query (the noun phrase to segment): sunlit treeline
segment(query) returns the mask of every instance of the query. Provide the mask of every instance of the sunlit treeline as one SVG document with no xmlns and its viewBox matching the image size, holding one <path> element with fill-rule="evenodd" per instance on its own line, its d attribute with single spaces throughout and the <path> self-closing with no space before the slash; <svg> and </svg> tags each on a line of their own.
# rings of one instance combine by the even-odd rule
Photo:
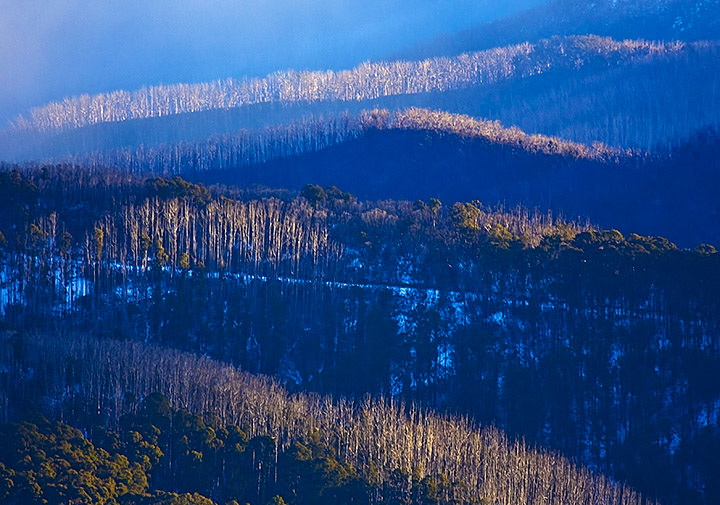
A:
<svg viewBox="0 0 720 505">
<path fill-rule="evenodd" d="M 558 138 L 537 134 L 530 135 L 515 127 L 505 127 L 500 122 L 477 119 L 465 115 L 411 108 L 406 110 L 392 112 L 386 109 L 365 111 L 353 116 L 346 114 L 306 119 L 287 125 L 277 126 L 251 131 L 242 131 L 235 135 L 218 135 L 199 142 L 184 142 L 147 147 L 115 149 L 103 152 L 81 153 L 61 159 L 63 162 L 92 167 L 110 167 L 137 174 L 177 174 L 212 171 L 231 171 L 320 150 L 362 137 L 370 131 L 379 130 L 410 131 L 432 131 L 439 134 L 459 136 L 467 140 L 487 142 L 498 147 L 512 147 L 527 153 L 558 155 L 572 159 L 616 162 L 629 156 L 642 156 L 642 153 L 612 149 L 598 142 L 590 146 Z"/>
<path fill-rule="evenodd" d="M 7 264 L 14 267 L 5 274 L 6 281 L 17 280 L 15 288 L 6 287 L 6 292 L 19 299 L 23 289 L 40 270 L 49 276 L 60 275 L 56 283 L 58 299 L 71 287 L 75 275 L 113 276 L 116 269 L 122 272 L 147 272 L 154 267 L 186 270 L 198 268 L 255 275 L 280 275 L 299 278 L 352 279 L 352 272 L 347 268 L 357 258 L 359 233 L 371 234 L 388 233 L 387 239 L 397 239 L 401 222 L 414 223 L 415 227 L 436 227 L 438 233 L 456 234 L 459 227 L 503 240 L 521 237 L 526 247 L 538 247 L 543 240 L 562 229 L 578 233 L 593 228 L 587 223 L 568 222 L 551 213 L 519 207 L 509 208 L 484 206 L 480 203 L 457 203 L 446 208 L 438 199 L 428 202 L 389 201 L 375 202 L 359 201 L 335 187 L 318 188 L 314 195 L 311 184 L 295 197 L 283 193 L 225 197 L 222 191 L 214 196 L 203 186 L 191 184 L 181 179 L 146 179 L 113 172 L 63 166 L 39 168 L 28 166 L 21 171 L 0 173 L 0 186 L 8 198 L 7 212 L 0 221 L 0 249 Z M 346 255 L 347 246 L 354 251 Z"/>
<path fill-rule="evenodd" d="M 119 91 L 91 96 L 84 95 L 49 104 L 32 110 L 29 118 L 18 117 L 14 123 L 18 129 L 45 131 L 80 127 L 100 123 L 238 107 L 248 104 L 270 102 L 311 102 L 328 100 L 357 101 L 396 95 L 443 91 L 490 84 L 513 78 L 535 75 L 563 68 L 579 68 L 590 64 L 615 65 L 628 61 L 683 50 L 684 43 L 654 43 L 643 41 L 619 41 L 591 36 L 574 36 L 541 41 L 536 44 L 527 43 L 452 57 L 433 58 L 425 60 L 364 63 L 354 69 L 337 72 L 329 71 L 292 71 L 278 72 L 262 78 L 240 80 L 230 79 L 198 84 L 161 85 L 146 87 L 134 92 Z"/>
<path fill-rule="evenodd" d="M 61 419 L 105 422 L 111 426 L 117 425 L 121 416 L 134 407 L 126 402 L 132 396 L 143 397 L 153 392 L 161 392 L 176 406 L 198 413 L 210 412 L 245 429 L 249 436 L 266 435 L 277 437 L 278 444 L 284 448 L 310 433 L 317 433 L 323 442 L 337 449 L 339 457 L 351 463 L 364 474 L 374 472 L 380 488 L 392 480 L 397 471 L 416 472 L 421 476 L 442 473 L 452 482 L 464 482 L 469 489 L 457 489 L 463 502 L 470 497 L 501 505 L 528 504 L 576 505 L 580 504 L 637 505 L 653 503 L 629 488 L 574 464 L 562 456 L 529 447 L 521 441 L 510 440 L 497 429 L 478 427 L 467 419 L 438 415 L 428 411 L 381 399 L 368 399 L 358 402 L 316 395 L 290 394 L 271 379 L 249 375 L 231 366 L 198 356 L 130 342 L 100 341 L 85 337 L 35 336 L 13 341 L 7 335 L 3 341 L 1 358 L 6 377 L 3 389 L 3 413 L 7 415 L 8 397 L 25 401 L 44 398 L 54 416 Z"/>
<path fill-rule="evenodd" d="M 615 161 L 625 155 L 633 155 L 632 151 L 625 152 L 610 148 L 600 143 L 595 143 L 591 146 L 555 137 L 539 134 L 528 134 L 514 126 L 506 127 L 498 121 L 480 120 L 467 115 L 416 108 L 398 112 L 378 111 L 366 112 L 361 115 L 361 121 L 365 127 L 372 126 L 382 129 L 417 130 L 430 130 L 441 133 L 457 135 L 467 139 L 482 140 L 498 145 L 516 147 L 531 153 L 555 154 L 574 159 L 590 159 L 608 161 Z"/>
<path fill-rule="evenodd" d="M 720 107 L 720 54 L 717 45 L 697 43 L 678 52 L 628 65 L 570 73 L 559 78 L 545 76 L 534 86 L 499 87 L 491 89 L 475 88 L 437 96 L 428 96 L 427 100 L 418 100 L 418 107 L 431 100 L 439 107 L 449 111 L 496 119 L 529 132 L 539 132 L 589 144 L 599 141 L 612 146 L 658 151 L 668 151 L 692 137 L 698 130 L 708 127 L 719 128 L 718 111 Z"/>
</svg>

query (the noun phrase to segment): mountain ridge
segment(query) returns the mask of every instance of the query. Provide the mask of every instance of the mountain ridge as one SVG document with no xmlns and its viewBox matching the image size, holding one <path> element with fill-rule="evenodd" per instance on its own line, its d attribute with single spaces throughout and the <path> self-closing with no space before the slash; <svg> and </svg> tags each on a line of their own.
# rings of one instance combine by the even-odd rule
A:
<svg viewBox="0 0 720 505">
<path fill-rule="evenodd" d="M 396 94 L 455 89 L 476 83 L 493 82 L 517 75 L 532 75 L 546 71 L 552 67 L 551 58 L 559 58 L 559 65 L 577 68 L 594 62 L 613 64 L 614 59 L 623 57 L 642 58 L 655 53 L 681 50 L 682 43 L 656 43 L 634 40 L 619 41 L 593 36 L 575 36 L 547 40 L 534 44 L 524 43 L 447 58 L 435 58 L 419 61 L 398 61 L 386 63 L 366 63 L 353 69 L 339 72 L 277 72 L 263 79 L 217 81 L 192 85 L 155 86 L 133 92 L 120 91 L 92 96 L 72 97 L 34 109 L 28 119 L 19 116 L 14 127 L 21 130 L 53 130 L 79 127 L 96 123 L 221 108 L 232 108 L 242 104 L 269 101 L 315 101 L 320 99 L 353 100 L 369 99 Z M 535 61 L 529 56 L 538 56 Z"/>
</svg>

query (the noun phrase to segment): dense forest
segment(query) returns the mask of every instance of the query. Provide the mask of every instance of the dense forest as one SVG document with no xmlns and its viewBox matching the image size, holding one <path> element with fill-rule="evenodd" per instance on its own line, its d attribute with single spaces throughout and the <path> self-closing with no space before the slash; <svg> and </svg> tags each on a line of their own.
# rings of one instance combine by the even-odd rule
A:
<svg viewBox="0 0 720 505">
<path fill-rule="evenodd" d="M 714 466 L 703 451 L 719 442 L 714 425 L 720 412 L 720 386 L 714 372 L 718 363 L 720 256 L 710 244 L 683 251 L 665 239 L 602 230 L 586 222 L 569 222 L 525 209 L 493 209 L 475 201 L 444 204 L 438 200 L 365 202 L 335 187 L 304 186 L 299 194 L 263 189 L 245 190 L 197 185 L 178 179 L 146 178 L 68 167 L 27 168 L 2 174 L 3 281 L 0 308 L 5 326 L 34 334 L 88 332 L 104 339 L 139 340 L 206 354 L 241 366 L 243 370 L 279 376 L 288 387 L 360 398 L 369 393 L 467 414 L 610 473 L 656 498 L 687 503 L 712 503 Z M 119 393 L 102 393 L 97 401 L 120 402 Z M 123 410 L 102 405 L 100 412 Z"/>
</svg>

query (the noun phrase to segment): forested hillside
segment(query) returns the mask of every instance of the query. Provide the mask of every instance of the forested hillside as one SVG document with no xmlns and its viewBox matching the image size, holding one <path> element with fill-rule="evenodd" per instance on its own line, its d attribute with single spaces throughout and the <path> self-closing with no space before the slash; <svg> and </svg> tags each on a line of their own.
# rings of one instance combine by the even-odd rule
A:
<svg viewBox="0 0 720 505">
<path fill-rule="evenodd" d="M 16 505 L 713 505 L 720 503 L 720 205 L 720 0 L 528 0 L 522 13 L 433 41 L 442 24 L 431 19 L 467 9 L 467 18 L 446 25 L 470 27 L 482 10 L 481 0 L 397 2 L 385 9 L 331 0 L 310 0 L 287 9 L 259 2 L 241 9 L 258 27 L 224 36 L 219 31 L 194 47 L 201 31 L 229 23 L 217 2 L 185 11 L 172 1 L 147 4 L 147 18 L 109 23 L 115 31 L 103 33 L 88 20 L 106 18 L 111 6 L 1 6 L 0 36 L 23 44 L 0 61 L 8 80 L 0 89 L 26 87 L 36 104 L 0 132 L 0 504 Z M 72 85 L 79 63 L 46 75 L 47 82 L 27 84 L 52 55 L 69 62 L 100 56 L 109 77 L 123 67 L 122 53 L 92 44 L 131 29 L 148 56 L 188 53 L 166 64 L 188 79 L 105 86 L 102 78 L 80 95 L 58 100 Z M 399 58 L 384 60 L 290 58 L 322 46 L 356 47 L 358 54 L 402 38 L 418 42 Z M 286 58 L 263 62 L 261 73 L 228 77 L 202 70 L 222 62 L 228 75 L 264 54 L 279 35 L 295 41 Z M 185 42 L 169 53 L 166 27 L 182 26 Z M 281 30 L 277 20 L 297 12 L 328 12 L 318 21 L 296 16 Z M 257 52 L 226 63 L 224 56 L 250 42 Z M 270 61 L 323 62 L 290 70 L 273 67 Z M 404 13 L 406 25 L 393 27 L 381 12 Z M 298 37 L 317 21 L 323 37 Z M 342 26 L 372 26 L 373 33 L 342 30 Z M 401 35 L 426 22 L 427 31 Z M 37 61 L 23 61 L 23 54 L 41 54 Z M 17 31 L 28 20 L 37 30 Z"/>
<path fill-rule="evenodd" d="M 526 504 L 651 504 L 637 493 L 578 466 L 556 454 L 534 450 L 492 428 L 481 429 L 466 419 L 443 416 L 390 401 L 368 399 L 358 402 L 304 394 L 291 395 L 271 380 L 242 373 L 233 367 L 190 354 L 169 351 L 146 345 L 77 338 L 10 338 L 3 340 L 3 364 L 8 371 L 11 396 L 21 394 L 24 404 L 34 397 L 54 401 L 55 414 L 90 429 L 108 418 L 119 434 L 96 428 L 88 436 L 100 448 L 100 456 L 115 454 L 115 461 L 134 471 L 121 468 L 112 474 L 126 475 L 125 493 L 136 499 L 148 487 L 142 470 L 151 474 L 150 482 L 225 500 L 233 499 L 264 503 L 275 495 L 294 503 L 349 503 L 468 504 L 473 503 Z M 38 450 L 28 442 L 43 438 L 32 424 L 0 431 L 7 444 Z M 72 446 L 94 450 L 81 434 L 63 426 L 45 427 L 71 437 Z M 37 380 L 22 381 L 28 370 L 37 370 Z M 9 437 L 18 432 L 25 437 L 23 443 Z M 157 393 L 167 393 L 169 402 Z M 45 474 L 40 479 L 52 482 Z"/>
<path fill-rule="evenodd" d="M 699 455 L 718 440 L 714 427 L 720 406 L 720 393 L 714 373 L 718 361 L 720 257 L 709 244 L 682 251 L 665 239 L 605 231 L 584 222 L 572 223 L 522 209 L 492 209 L 476 201 L 443 204 L 440 200 L 364 202 L 334 187 L 305 186 L 299 195 L 280 191 L 207 188 L 177 179 L 143 179 L 96 171 L 79 178 L 79 168 L 49 168 L 4 174 L 1 312 L 5 326 L 45 334 L 58 327 L 101 337 L 154 342 L 231 361 L 246 370 L 279 376 L 290 387 L 361 397 L 370 392 L 464 413 L 606 471 L 654 497 L 711 504 L 713 466 Z M 163 377 L 167 367 L 154 368 Z"/>
<path fill-rule="evenodd" d="M 247 170 L 234 170 L 214 155 L 204 162 L 220 163 L 217 169 L 192 175 L 201 180 L 243 184 L 252 183 L 299 188 L 307 180 L 325 185 L 336 184 L 351 192 L 370 198 L 439 198 L 444 201 L 477 199 L 492 204 L 523 205 L 544 208 L 569 217 L 585 216 L 606 227 L 618 226 L 622 231 L 666 236 L 686 247 L 704 241 L 718 243 L 720 232 L 716 226 L 720 213 L 716 196 L 720 183 L 718 176 L 718 133 L 714 130 L 703 131 L 675 148 L 672 155 L 659 156 L 631 150 L 623 151 L 596 144 L 592 147 L 553 137 L 528 135 L 516 128 L 504 128 L 497 123 L 479 122 L 466 116 L 418 110 L 388 116 L 389 123 L 371 123 L 362 135 L 323 149 L 288 158 L 280 158 Z"/>
<path fill-rule="evenodd" d="M 177 174 L 197 181 L 290 188 L 297 190 L 310 181 L 326 186 L 338 185 L 363 198 L 438 198 L 451 201 L 479 199 L 492 205 L 499 203 L 545 208 L 570 217 L 585 216 L 606 227 L 620 222 L 622 231 L 664 235 L 687 247 L 702 241 L 719 242 L 720 233 L 714 225 L 720 214 L 715 196 L 720 186 L 717 171 L 718 135 L 710 129 L 675 147 L 671 154 L 654 155 L 639 151 L 614 149 L 597 143 L 591 146 L 544 135 L 530 135 L 515 127 L 507 128 L 498 122 L 480 121 L 468 116 L 412 108 L 394 113 L 387 110 L 362 111 L 358 116 L 344 115 L 301 121 L 282 126 L 213 137 L 206 140 L 81 154 L 65 159 L 70 162 L 103 170 L 110 167 L 123 173 L 168 175 Z M 692 203 L 679 207 L 672 203 L 687 196 Z"/>
<path fill-rule="evenodd" d="M 16 128 L 43 131 L 82 127 L 93 124 L 208 110 L 233 108 L 254 103 L 332 100 L 355 101 L 385 96 L 433 91 L 444 91 L 542 73 L 555 68 L 578 68 L 585 65 L 610 64 L 681 50 L 683 45 L 629 40 L 619 42 L 590 35 L 542 41 L 536 44 L 525 43 L 447 58 L 436 58 L 418 61 L 399 61 L 384 63 L 367 63 L 348 71 L 338 72 L 279 72 L 263 79 L 229 80 L 192 85 L 155 86 L 134 92 L 118 91 L 114 93 L 71 98 L 33 110 L 29 119 L 18 117 Z"/>
</svg>

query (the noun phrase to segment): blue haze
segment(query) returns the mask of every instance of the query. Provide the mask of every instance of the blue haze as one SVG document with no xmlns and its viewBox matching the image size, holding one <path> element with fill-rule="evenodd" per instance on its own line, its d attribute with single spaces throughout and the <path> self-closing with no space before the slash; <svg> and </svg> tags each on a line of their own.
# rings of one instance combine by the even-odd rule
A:
<svg viewBox="0 0 720 505">
<path fill-rule="evenodd" d="M 30 108 L 71 95 L 137 88 L 149 84 L 204 81 L 228 77 L 255 76 L 285 69 L 335 69 L 351 67 L 362 61 L 384 59 L 420 43 L 539 4 L 540 0 L 336 0 L 0 0 L 0 128 L 10 119 Z"/>
</svg>

